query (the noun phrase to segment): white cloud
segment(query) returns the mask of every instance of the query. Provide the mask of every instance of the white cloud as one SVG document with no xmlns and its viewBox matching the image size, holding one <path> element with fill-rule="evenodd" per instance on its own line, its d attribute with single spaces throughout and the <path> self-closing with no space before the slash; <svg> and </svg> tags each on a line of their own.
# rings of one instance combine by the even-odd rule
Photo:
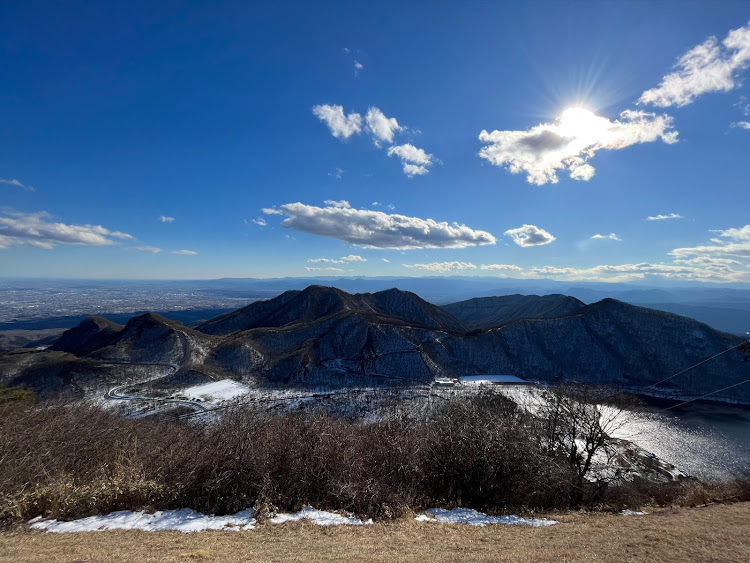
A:
<svg viewBox="0 0 750 563">
<path fill-rule="evenodd" d="M 351 208 L 349 201 L 345 200 L 325 200 L 324 203 L 329 206 L 339 208 Z"/>
<path fill-rule="evenodd" d="M 488 271 L 505 271 L 509 270 L 518 271 L 522 271 L 521 267 L 515 265 L 499 264 L 482 264 L 480 267 L 481 270 Z"/>
<path fill-rule="evenodd" d="M 195 255 L 199 254 L 195 251 L 190 250 L 186 250 L 182 249 L 184 250 L 178 250 L 172 251 L 173 254 L 180 255 Z"/>
<path fill-rule="evenodd" d="M 336 179 L 342 179 L 343 175 L 345 171 L 342 169 L 337 167 L 332 171 L 328 173 L 328 176 L 333 177 Z"/>
<path fill-rule="evenodd" d="M 381 260 L 385 263 L 390 263 L 390 260 L 386 258 L 381 258 Z"/>
<path fill-rule="evenodd" d="M 136 250 L 144 252 L 148 252 L 156 254 L 161 252 L 161 249 L 156 247 L 150 246 L 139 246 L 135 247 L 132 247 Z"/>
<path fill-rule="evenodd" d="M 646 216 L 646 220 L 652 221 L 663 220 L 676 219 L 680 219 L 685 218 L 681 215 L 676 213 L 671 213 L 666 215 L 665 214 L 661 214 L 653 216 Z"/>
<path fill-rule="evenodd" d="M 388 156 L 398 155 L 402 163 L 404 172 L 408 177 L 412 177 L 416 175 L 423 175 L 429 172 L 428 168 L 434 164 L 434 159 L 433 155 L 427 153 L 422 149 L 407 143 L 389 148 L 388 152 Z"/>
<path fill-rule="evenodd" d="M 318 268 L 320 267 L 305 267 L 305 270 L 310 271 L 321 271 L 340 272 L 344 272 L 344 270 L 340 268 L 332 267 Z"/>
<path fill-rule="evenodd" d="M 262 227 L 268 226 L 266 220 L 261 217 L 259 217 L 257 218 L 252 220 L 252 222 Z"/>
<path fill-rule="evenodd" d="M 731 123 L 731 127 L 740 128 L 748 130 L 750 130 L 750 122 L 742 121 L 740 122 L 735 122 Z"/>
<path fill-rule="evenodd" d="M 740 228 L 732 228 L 718 231 L 719 238 L 712 238 L 713 245 L 701 245 L 693 247 L 686 247 L 674 249 L 670 254 L 678 259 L 684 259 L 688 256 L 713 258 L 719 256 L 734 256 L 746 258 L 750 258 L 750 224 Z"/>
<path fill-rule="evenodd" d="M 51 249 L 58 243 L 81 245 L 101 246 L 117 244 L 113 238 L 124 239 L 132 239 L 132 235 L 122 232 L 109 230 L 99 225 L 74 225 L 51 221 L 51 216 L 48 212 L 26 213 L 11 211 L 4 211 L 0 218 L 0 248 L 7 248 L 11 246 L 24 245 L 34 246 L 47 249 Z"/>
<path fill-rule="evenodd" d="M 610 233 L 609 235 L 596 234 L 591 237 L 591 239 L 605 239 L 609 240 L 620 241 L 622 240 L 620 236 L 614 233 Z"/>
<path fill-rule="evenodd" d="M 173 217 L 161 215 L 158 220 L 164 223 L 170 223 L 174 222 L 175 218 Z"/>
<path fill-rule="evenodd" d="M 343 106 L 339 105 L 317 105 L 313 107 L 312 112 L 323 122 L 327 125 L 332 135 L 337 138 L 346 139 L 355 134 L 359 134 L 362 129 L 362 118 L 360 114 L 356 113 L 344 114 Z"/>
<path fill-rule="evenodd" d="M 539 185 L 558 182 L 557 171 L 562 170 L 567 171 L 572 179 L 588 181 L 596 171 L 587 161 L 599 150 L 617 150 L 636 144 L 660 140 L 669 144 L 676 142 L 677 132 L 672 131 L 672 118 L 666 115 L 658 115 L 641 111 L 626 110 L 620 114 L 620 119 L 612 121 L 581 108 L 569 108 L 553 123 L 544 123 L 536 126 L 527 131 L 480 131 L 479 140 L 487 145 L 480 150 L 479 156 L 497 166 L 506 166 L 512 174 L 525 172 L 529 183 Z"/>
<path fill-rule="evenodd" d="M 15 179 L 4 179 L 0 178 L 0 184 L 11 185 L 29 191 L 35 191 L 35 188 L 32 186 L 23 184 L 19 180 Z"/>
<path fill-rule="evenodd" d="M 553 242 L 556 238 L 545 230 L 533 225 L 524 224 L 522 227 L 506 230 L 503 235 L 510 236 L 517 245 L 525 247 L 544 245 Z"/>
<path fill-rule="evenodd" d="M 358 61 L 356 59 L 353 64 L 354 68 L 354 75 L 359 77 L 359 73 L 364 69 L 364 65 Z"/>
<path fill-rule="evenodd" d="M 341 258 L 342 261 L 347 262 L 366 262 L 367 260 L 368 259 L 361 257 L 363 256 L 355 255 L 349 255 Z"/>
<path fill-rule="evenodd" d="M 407 264 L 402 265 L 407 268 L 423 270 L 435 272 L 444 272 L 468 270 L 474 270 L 478 267 L 472 263 L 466 262 L 460 262 L 454 261 L 452 262 L 437 262 L 429 263 Z"/>
<path fill-rule="evenodd" d="M 681 56 L 675 66 L 675 71 L 664 76 L 658 87 L 647 90 L 640 96 L 639 103 L 650 104 L 660 107 L 683 106 L 690 104 L 699 95 L 710 92 L 727 92 L 735 88 L 740 84 L 739 73 L 747 68 L 750 61 L 750 23 L 743 27 L 730 31 L 726 38 L 719 44 L 716 37 L 711 37 L 701 44 L 694 47 Z"/>
<path fill-rule="evenodd" d="M 263 214 L 270 215 L 284 215 L 283 211 L 274 207 L 272 208 L 262 208 L 261 210 Z"/>
<path fill-rule="evenodd" d="M 370 106 L 365 117 L 368 129 L 374 138 L 377 146 L 380 146 L 379 142 L 385 142 L 389 144 L 393 143 L 394 133 L 403 129 L 398 123 L 397 118 L 387 118 L 379 108 Z"/>
<path fill-rule="evenodd" d="M 295 202 L 280 207 L 289 216 L 281 223 L 284 227 L 306 233 L 334 238 L 348 243 L 368 247 L 402 249 L 427 248 L 461 248 L 480 245 L 495 244 L 497 239 L 487 231 L 471 229 L 467 226 L 395 214 L 372 210 L 359 210 L 347 207 L 329 205 L 323 208 Z"/>
</svg>

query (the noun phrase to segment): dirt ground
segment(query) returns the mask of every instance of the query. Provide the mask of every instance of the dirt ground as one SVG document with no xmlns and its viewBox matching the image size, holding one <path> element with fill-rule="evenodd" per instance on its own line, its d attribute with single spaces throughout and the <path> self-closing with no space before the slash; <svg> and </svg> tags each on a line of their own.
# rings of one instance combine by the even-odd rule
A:
<svg viewBox="0 0 750 563">
<path fill-rule="evenodd" d="M 719 561 L 750 562 L 750 502 L 674 509 L 646 509 L 650 514 L 639 516 L 593 513 L 572 513 L 549 515 L 561 524 L 543 528 L 497 525 L 482 528 L 434 523 L 421 523 L 406 519 L 367 526 L 320 527 L 302 521 L 280 525 L 262 524 L 251 532 L 204 532 L 189 534 L 174 532 L 96 532 L 72 534 L 56 534 L 18 530 L 0 534 L 0 562 L 34 561 L 82 563 L 87 562 L 155 561 L 180 562 L 195 560 L 236 561 L 507 561 L 522 562 L 555 561 L 593 561 L 616 562 L 633 560 L 655 562 Z"/>
</svg>

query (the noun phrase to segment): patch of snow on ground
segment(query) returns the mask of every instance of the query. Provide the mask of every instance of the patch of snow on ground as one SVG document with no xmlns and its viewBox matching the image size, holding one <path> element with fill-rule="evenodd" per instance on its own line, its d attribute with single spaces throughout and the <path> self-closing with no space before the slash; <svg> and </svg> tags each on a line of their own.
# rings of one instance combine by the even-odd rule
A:
<svg viewBox="0 0 750 563">
<path fill-rule="evenodd" d="M 190 400 L 200 400 L 208 402 L 219 402 L 231 399 L 246 394 L 250 392 L 250 388 L 242 384 L 230 379 L 225 379 L 220 381 L 189 387 L 180 391 L 178 395 L 187 397 Z"/>
<path fill-rule="evenodd" d="M 415 519 L 421 522 L 436 522 L 452 524 L 464 524 L 476 526 L 485 526 L 490 524 L 526 525 L 540 527 L 550 526 L 559 523 L 555 521 L 547 519 L 523 518 L 513 515 L 495 516 L 490 516 L 472 509 L 466 508 L 456 508 L 449 510 L 438 508 L 432 508 L 425 511 L 425 513 L 418 515 Z"/>
<path fill-rule="evenodd" d="M 98 515 L 67 522 L 52 520 L 43 521 L 36 518 L 30 522 L 32 529 L 56 533 L 87 532 L 93 531 L 124 530 L 158 531 L 171 530 L 187 533 L 208 530 L 243 531 L 254 529 L 256 521 L 252 516 L 254 512 L 250 509 L 226 516 L 207 516 L 190 509 L 186 509 L 158 511 L 151 514 L 146 512 L 120 511 L 104 515 Z"/>
<path fill-rule="evenodd" d="M 302 510 L 292 514 L 286 513 L 279 513 L 274 517 L 269 519 L 270 523 L 281 524 L 290 521 L 295 521 L 303 519 L 307 519 L 316 524 L 321 526 L 340 525 L 368 525 L 373 523 L 371 519 L 364 522 L 356 517 L 350 516 L 343 516 L 339 514 L 315 509 L 306 505 Z"/>
<path fill-rule="evenodd" d="M 520 384 L 527 383 L 522 379 L 513 375 L 476 375 L 472 376 L 461 376 L 460 379 L 461 383 L 468 384 L 501 384 L 499 383 L 508 384 Z"/>
<path fill-rule="evenodd" d="M 641 515 L 645 515 L 649 513 L 640 511 L 636 511 L 629 509 L 625 509 L 620 512 L 620 515 L 627 516 Z"/>
</svg>

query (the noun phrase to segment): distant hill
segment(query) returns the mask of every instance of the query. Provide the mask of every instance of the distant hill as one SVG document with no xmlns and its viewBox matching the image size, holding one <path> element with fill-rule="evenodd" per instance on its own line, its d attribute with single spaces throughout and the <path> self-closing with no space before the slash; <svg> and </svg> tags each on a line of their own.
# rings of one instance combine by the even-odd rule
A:
<svg viewBox="0 0 750 563">
<path fill-rule="evenodd" d="M 543 296 L 515 294 L 503 296 L 476 298 L 441 306 L 443 309 L 458 319 L 469 328 L 475 329 L 495 327 L 517 319 L 526 318 L 549 318 L 561 316 L 569 313 L 584 306 L 583 302 L 575 298 L 557 294 Z"/>
<path fill-rule="evenodd" d="M 212 319 L 198 326 L 196 330 L 209 334 L 224 334 L 261 327 L 279 327 L 290 324 L 316 321 L 331 315 L 347 312 L 393 317 L 412 324 L 428 328 L 455 331 L 466 331 L 466 326 L 440 308 L 422 299 L 414 293 L 391 289 L 375 293 L 350 294 L 336 288 L 313 285 L 301 291 L 288 291 L 271 300 L 255 302 L 241 309 Z"/>
</svg>

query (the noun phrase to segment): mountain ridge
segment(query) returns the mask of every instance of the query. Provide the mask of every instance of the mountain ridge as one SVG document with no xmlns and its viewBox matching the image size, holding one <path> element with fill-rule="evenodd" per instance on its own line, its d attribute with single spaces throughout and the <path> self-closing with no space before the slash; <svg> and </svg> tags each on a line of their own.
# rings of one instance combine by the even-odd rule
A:
<svg viewBox="0 0 750 563">
<path fill-rule="evenodd" d="M 515 317 L 498 326 L 471 329 L 448 312 L 409 292 L 393 289 L 371 294 L 350 294 L 331 288 L 312 286 L 306 290 L 287 292 L 265 302 L 258 302 L 210 320 L 193 330 L 157 315 L 141 315 L 130 320 L 124 327 L 92 318 L 64 334 L 54 348 L 88 361 L 138 365 L 173 365 L 180 370 L 196 370 L 214 378 L 231 378 L 263 385 L 377 385 L 398 381 L 406 383 L 429 383 L 439 377 L 508 373 L 533 381 L 549 382 L 568 380 L 643 389 L 706 358 L 739 344 L 744 339 L 717 331 L 693 319 L 608 299 L 587 305 L 566 296 L 535 296 L 482 302 L 482 318 L 495 317 L 487 304 L 498 303 L 497 315 L 508 314 L 507 306 L 515 301 L 523 306 L 510 308 L 514 315 L 524 311 L 557 316 Z M 739 354 L 726 354 L 663 386 L 659 391 L 700 395 L 747 379 L 747 365 Z M 34 355 L 25 357 L 24 368 L 7 355 L 0 357 L 0 383 L 13 382 L 34 366 Z M 750 389 L 737 386 L 729 399 L 750 402 Z"/>
</svg>

